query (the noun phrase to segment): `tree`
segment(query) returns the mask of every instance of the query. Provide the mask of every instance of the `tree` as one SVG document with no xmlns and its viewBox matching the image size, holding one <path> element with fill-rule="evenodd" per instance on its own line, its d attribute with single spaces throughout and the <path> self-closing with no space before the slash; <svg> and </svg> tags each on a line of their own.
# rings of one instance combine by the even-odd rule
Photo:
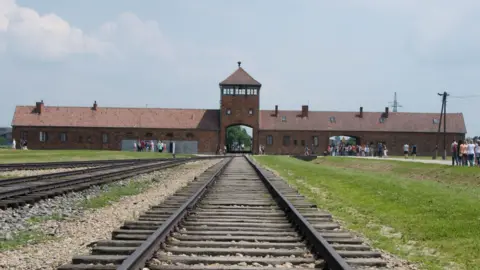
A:
<svg viewBox="0 0 480 270">
<path fill-rule="evenodd" d="M 246 148 L 250 148 L 251 146 L 251 138 L 248 134 L 245 128 L 244 128 L 240 126 L 232 126 L 228 128 L 227 129 L 226 140 L 228 147 L 230 147 L 235 144 L 241 145 L 243 144 Z"/>
</svg>

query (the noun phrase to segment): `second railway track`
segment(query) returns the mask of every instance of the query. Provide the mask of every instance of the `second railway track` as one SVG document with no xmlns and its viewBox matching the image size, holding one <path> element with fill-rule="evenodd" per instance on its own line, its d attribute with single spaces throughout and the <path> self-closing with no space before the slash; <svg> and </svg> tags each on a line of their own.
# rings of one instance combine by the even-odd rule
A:
<svg viewBox="0 0 480 270">
<path fill-rule="evenodd" d="M 74 256 L 71 264 L 60 266 L 58 270 L 111 270 L 115 269 L 126 270 L 142 269 L 146 267 L 153 270 L 200 269 L 264 269 L 289 268 L 352 269 L 366 267 L 385 267 L 386 263 L 379 252 L 373 251 L 360 240 L 340 228 L 328 213 L 319 210 L 280 179 L 258 167 L 249 159 L 242 157 L 236 157 L 223 160 L 209 169 L 190 184 L 170 197 L 163 203 L 145 212 L 135 221 L 128 221 L 120 228 L 112 232 L 112 239 L 99 241 L 93 244 L 91 255 Z"/>
<path fill-rule="evenodd" d="M 18 207 L 26 204 L 30 204 L 43 199 L 60 195 L 68 192 L 79 191 L 90 187 L 94 185 L 99 185 L 128 178 L 142 173 L 146 173 L 179 165 L 186 163 L 186 162 L 212 158 L 210 157 L 198 157 L 196 158 L 161 160 L 154 162 L 152 161 L 139 164 L 135 163 L 131 164 L 123 164 L 120 166 L 110 166 L 99 168 L 84 170 L 77 174 L 72 172 L 64 173 L 60 173 L 58 178 L 53 177 L 41 178 L 35 181 L 27 182 L 21 179 L 17 179 L 13 182 L 7 179 L 8 184 L 5 186 L 0 186 L 0 209 L 5 209 L 11 207 Z"/>
</svg>

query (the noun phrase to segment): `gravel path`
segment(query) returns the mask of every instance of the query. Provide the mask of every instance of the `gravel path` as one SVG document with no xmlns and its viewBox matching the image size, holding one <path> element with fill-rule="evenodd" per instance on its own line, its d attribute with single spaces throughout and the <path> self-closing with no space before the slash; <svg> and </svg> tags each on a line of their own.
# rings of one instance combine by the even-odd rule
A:
<svg viewBox="0 0 480 270">
<path fill-rule="evenodd" d="M 0 172 L 0 180 L 1 182 L 1 178 L 6 178 L 11 177 L 9 178 L 18 177 L 31 176 L 45 174 L 55 173 L 80 170 L 87 169 L 91 168 L 89 167 L 78 167 L 76 168 L 60 168 L 54 169 L 34 170 L 18 170 L 10 171 Z"/>
<path fill-rule="evenodd" d="M 151 180 L 155 179 L 159 182 L 154 184 L 147 191 L 141 194 L 123 198 L 119 201 L 101 209 L 84 211 L 72 208 L 72 211 L 81 214 L 78 218 L 67 221 L 50 220 L 38 225 L 41 230 L 47 233 L 55 232 L 58 238 L 52 241 L 26 246 L 16 250 L 0 252 L 0 269 L 32 270 L 37 269 L 55 269 L 60 265 L 70 262 L 72 256 L 89 253 L 88 243 L 104 239 L 110 239 L 111 231 L 122 225 L 125 220 L 129 220 L 134 218 L 154 204 L 158 204 L 184 186 L 190 182 L 209 167 L 219 162 L 219 160 L 207 160 L 194 162 L 174 168 L 138 177 Z"/>
</svg>

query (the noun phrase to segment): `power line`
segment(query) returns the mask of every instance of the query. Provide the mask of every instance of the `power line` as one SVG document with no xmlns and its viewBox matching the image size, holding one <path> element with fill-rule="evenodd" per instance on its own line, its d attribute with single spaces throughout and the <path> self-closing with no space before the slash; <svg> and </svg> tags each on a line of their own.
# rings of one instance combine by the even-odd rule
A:
<svg viewBox="0 0 480 270">
<path fill-rule="evenodd" d="M 475 98 L 480 97 L 480 95 L 467 95 L 463 96 L 450 96 L 451 98 L 464 99 L 471 98 Z"/>
</svg>

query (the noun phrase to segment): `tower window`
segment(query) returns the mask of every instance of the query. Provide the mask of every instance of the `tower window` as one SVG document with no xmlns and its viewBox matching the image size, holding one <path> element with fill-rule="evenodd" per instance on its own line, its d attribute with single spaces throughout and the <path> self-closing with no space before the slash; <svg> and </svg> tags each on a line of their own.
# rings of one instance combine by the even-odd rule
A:
<svg viewBox="0 0 480 270">
<path fill-rule="evenodd" d="M 439 124 L 439 119 L 438 118 L 434 118 L 433 120 L 433 124 Z"/>
<path fill-rule="evenodd" d="M 252 89 L 247 89 L 247 95 L 251 95 L 252 93 Z"/>
<path fill-rule="evenodd" d="M 249 115 L 253 115 L 253 109 L 251 107 L 249 110 Z"/>
<path fill-rule="evenodd" d="M 282 122 L 286 122 L 286 116 L 282 116 L 281 119 Z"/>
<path fill-rule="evenodd" d="M 226 112 L 227 115 L 231 115 L 231 109 L 227 109 Z"/>
<path fill-rule="evenodd" d="M 257 95 L 257 89 L 253 89 L 253 95 Z"/>
<path fill-rule="evenodd" d="M 336 123 L 336 120 L 334 116 L 332 116 L 329 118 L 329 122 L 332 123 Z"/>
<path fill-rule="evenodd" d="M 384 123 L 385 119 L 384 117 L 381 117 L 379 120 L 380 123 Z"/>
</svg>

